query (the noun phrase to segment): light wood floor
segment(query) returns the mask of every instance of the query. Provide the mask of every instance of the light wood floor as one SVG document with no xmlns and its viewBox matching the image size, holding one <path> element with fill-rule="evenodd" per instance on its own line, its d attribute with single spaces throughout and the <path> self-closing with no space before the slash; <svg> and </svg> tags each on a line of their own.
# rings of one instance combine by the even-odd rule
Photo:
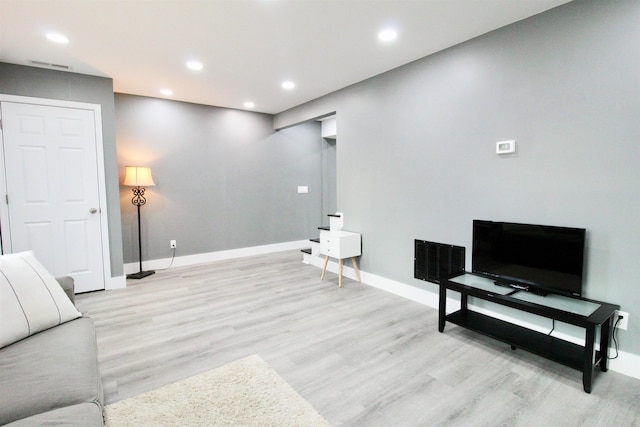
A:
<svg viewBox="0 0 640 427">
<path fill-rule="evenodd" d="M 160 271 L 140 281 L 130 281 L 126 289 L 77 295 L 77 307 L 96 321 L 100 364 L 108 404 L 220 366 L 251 354 L 259 354 L 334 426 L 639 426 L 640 381 L 614 372 L 596 373 L 592 394 L 583 393 L 580 372 L 519 350 L 512 352 L 509 346 L 448 324 L 443 334 L 437 332 L 437 311 L 346 278 L 339 289 L 336 274 L 328 273 L 325 281 L 320 281 L 320 269 L 302 263 L 300 252 L 293 251 Z"/>
</svg>

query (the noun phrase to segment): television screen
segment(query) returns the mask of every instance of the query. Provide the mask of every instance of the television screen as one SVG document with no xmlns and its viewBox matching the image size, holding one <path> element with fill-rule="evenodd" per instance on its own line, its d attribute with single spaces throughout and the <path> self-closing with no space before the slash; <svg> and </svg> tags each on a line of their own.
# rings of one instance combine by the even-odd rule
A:
<svg viewBox="0 0 640 427">
<path fill-rule="evenodd" d="M 472 273 L 496 279 L 496 284 L 510 286 L 544 294 L 550 292 L 580 296 L 582 292 L 582 283 L 585 239 L 586 229 L 574 228 L 473 220 Z"/>
</svg>

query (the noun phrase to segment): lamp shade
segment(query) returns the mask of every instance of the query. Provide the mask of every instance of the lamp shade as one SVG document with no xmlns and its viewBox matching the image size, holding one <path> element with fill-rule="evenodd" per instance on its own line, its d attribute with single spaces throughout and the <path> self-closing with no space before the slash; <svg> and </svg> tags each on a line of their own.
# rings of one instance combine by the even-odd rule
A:
<svg viewBox="0 0 640 427">
<path fill-rule="evenodd" d="M 149 167 L 126 166 L 125 172 L 125 176 L 124 180 L 123 185 L 129 186 L 146 187 L 150 186 L 154 186 L 155 184 L 152 178 L 151 171 Z"/>
</svg>

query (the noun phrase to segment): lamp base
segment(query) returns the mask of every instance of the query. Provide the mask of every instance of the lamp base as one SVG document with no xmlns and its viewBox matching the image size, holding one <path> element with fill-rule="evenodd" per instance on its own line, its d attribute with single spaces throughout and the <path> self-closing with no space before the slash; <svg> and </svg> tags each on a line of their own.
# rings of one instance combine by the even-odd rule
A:
<svg viewBox="0 0 640 427">
<path fill-rule="evenodd" d="M 137 273 L 129 274 L 126 276 L 128 280 L 129 279 L 140 279 L 144 278 L 153 274 L 155 274 L 155 271 L 150 270 L 148 271 L 141 271 Z"/>
</svg>

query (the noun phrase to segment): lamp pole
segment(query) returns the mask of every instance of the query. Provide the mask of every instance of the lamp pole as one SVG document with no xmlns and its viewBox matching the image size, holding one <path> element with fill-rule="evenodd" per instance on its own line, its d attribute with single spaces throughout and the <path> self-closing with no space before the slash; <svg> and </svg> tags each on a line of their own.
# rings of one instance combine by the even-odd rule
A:
<svg viewBox="0 0 640 427">
<path fill-rule="evenodd" d="M 134 195 L 132 199 L 132 204 L 136 206 L 137 210 L 138 236 L 139 262 L 139 272 L 128 275 L 127 278 L 136 279 L 141 279 L 155 273 L 156 272 L 151 270 L 147 271 L 143 271 L 142 266 L 142 256 L 141 233 L 141 214 L 140 210 L 141 206 L 145 204 L 146 200 L 144 196 L 145 188 L 138 186 L 131 188 Z"/>
<path fill-rule="evenodd" d="M 142 266 L 142 254 L 141 231 L 141 212 L 140 207 L 147 203 L 144 195 L 145 193 L 145 189 L 144 185 L 155 185 L 151 176 L 151 172 L 149 168 L 141 167 L 135 167 L 127 166 L 126 169 L 124 185 L 128 185 L 132 186 L 133 197 L 131 200 L 132 204 L 137 207 L 138 239 L 139 263 L 139 272 L 127 275 L 127 279 L 141 279 L 155 273 L 153 270 L 143 271 Z"/>
</svg>

